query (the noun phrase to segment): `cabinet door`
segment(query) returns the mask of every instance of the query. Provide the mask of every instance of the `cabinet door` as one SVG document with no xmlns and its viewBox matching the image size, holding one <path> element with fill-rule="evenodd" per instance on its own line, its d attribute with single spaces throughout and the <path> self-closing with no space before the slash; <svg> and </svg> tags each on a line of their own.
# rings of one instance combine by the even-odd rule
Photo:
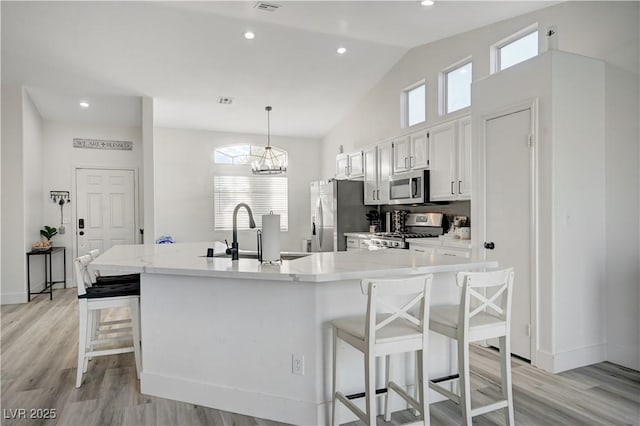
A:
<svg viewBox="0 0 640 426">
<path fill-rule="evenodd" d="M 430 197 L 431 201 L 435 201 L 452 200 L 457 198 L 456 189 L 457 191 L 455 167 L 456 160 L 456 121 L 430 128 L 428 136 L 429 137 L 430 161 Z"/>
<path fill-rule="evenodd" d="M 349 159 L 348 154 L 338 154 L 336 158 L 336 179 L 345 179 L 348 177 Z"/>
<path fill-rule="evenodd" d="M 389 178 L 392 173 L 392 162 L 393 154 L 392 141 L 381 143 L 378 147 L 378 191 L 377 196 L 378 204 L 388 204 L 389 200 Z"/>
<path fill-rule="evenodd" d="M 410 148 L 410 141 L 409 136 L 405 136 L 395 140 L 393 144 L 393 174 L 397 173 L 404 172 L 409 170 Z"/>
<path fill-rule="evenodd" d="M 471 200 L 471 194 L 472 158 L 471 154 L 472 150 L 471 117 L 467 117 L 459 120 L 459 130 L 457 152 L 457 180 L 457 191 L 459 199 L 467 200 Z"/>
<path fill-rule="evenodd" d="M 425 130 L 410 135 L 410 152 L 411 152 L 409 164 L 412 169 L 426 169 L 429 165 L 429 159 L 427 135 L 427 131 Z"/>
<path fill-rule="evenodd" d="M 365 205 L 378 204 L 377 200 L 378 188 L 378 163 L 377 146 L 363 151 L 364 163 L 364 201 Z"/>
<path fill-rule="evenodd" d="M 362 151 L 360 151 L 356 153 L 349 154 L 349 171 L 348 175 L 350 179 L 351 178 L 362 177 L 364 173 L 363 164 L 363 155 Z"/>
</svg>

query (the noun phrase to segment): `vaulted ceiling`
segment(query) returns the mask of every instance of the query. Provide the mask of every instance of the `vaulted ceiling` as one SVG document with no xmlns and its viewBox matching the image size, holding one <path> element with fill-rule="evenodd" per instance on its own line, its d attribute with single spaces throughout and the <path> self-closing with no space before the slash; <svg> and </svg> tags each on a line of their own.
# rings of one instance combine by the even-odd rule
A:
<svg viewBox="0 0 640 426">
<path fill-rule="evenodd" d="M 138 102 L 130 98 L 125 102 L 114 97 L 148 96 L 156 98 L 155 121 L 157 126 L 209 129 L 238 132 L 264 133 L 266 125 L 265 105 L 273 105 L 271 121 L 273 134 L 319 137 L 327 133 L 353 106 L 410 48 L 547 6 L 556 2 L 498 1 L 439 1 L 427 8 L 416 1 L 278 1 L 279 9 L 273 13 L 254 8 L 255 2 L 2 2 L 2 83 L 32 86 L 32 96 L 44 118 L 70 120 L 82 113 L 76 105 L 81 98 L 92 98 L 92 108 L 102 102 L 101 114 L 105 120 L 128 122 L 122 113 Z M 234 98 L 231 105 L 217 104 L 220 96 Z M 255 39 L 247 40 L 242 35 L 249 30 L 255 33 Z M 348 50 L 343 56 L 335 52 L 340 45 Z"/>
</svg>

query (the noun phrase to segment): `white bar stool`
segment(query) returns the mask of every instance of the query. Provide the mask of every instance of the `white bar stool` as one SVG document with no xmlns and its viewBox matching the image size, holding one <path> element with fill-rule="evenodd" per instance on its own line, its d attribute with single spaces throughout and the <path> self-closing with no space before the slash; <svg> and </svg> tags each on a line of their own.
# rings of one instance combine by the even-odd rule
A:
<svg viewBox="0 0 640 426">
<path fill-rule="evenodd" d="M 79 314 L 79 331 L 77 372 L 76 387 L 81 387 L 83 375 L 87 370 L 89 361 L 92 357 L 134 352 L 137 375 L 139 379 L 141 369 L 140 346 L 140 325 L 139 304 L 140 290 L 139 283 L 129 282 L 113 284 L 106 286 L 92 286 L 91 275 L 88 269 L 88 265 L 91 261 L 91 255 L 85 255 L 74 260 L 74 271 L 78 290 Z M 130 308 L 131 320 L 100 321 L 100 312 L 104 309 L 117 308 L 124 307 Z M 95 349 L 99 344 L 121 342 L 129 342 L 129 346 L 111 349 Z M 131 327 L 109 328 L 113 325 L 131 324 Z M 119 336 L 107 338 L 100 338 L 104 334 L 119 334 Z M 103 330 L 103 326 L 110 327 Z"/>
<path fill-rule="evenodd" d="M 458 377 L 452 376 L 442 380 L 436 379 L 430 382 L 429 387 L 460 405 L 464 424 L 472 426 L 472 417 L 496 410 L 505 408 L 505 420 L 508 425 L 514 425 L 514 413 L 511 378 L 510 347 L 511 298 L 514 277 L 513 268 L 491 272 L 461 272 L 457 274 L 457 283 L 462 289 L 460 306 L 433 306 L 429 323 L 430 329 L 458 341 Z M 499 338 L 502 387 L 503 399 L 494 403 L 472 409 L 471 404 L 469 353 L 469 343 L 494 338 Z M 459 379 L 460 396 L 440 385 Z M 477 289 L 483 289 L 488 295 L 482 294 Z"/>
<path fill-rule="evenodd" d="M 365 279 L 360 282 L 363 294 L 368 295 L 367 312 L 365 317 L 348 317 L 333 321 L 333 378 L 332 425 L 336 426 L 336 401 L 340 401 L 364 422 L 368 425 L 376 425 L 376 393 L 385 393 L 385 419 L 390 421 L 389 400 L 389 391 L 393 390 L 423 415 L 421 424 L 429 425 L 428 378 L 427 361 L 428 343 L 429 297 L 433 275 L 422 275 L 395 279 Z M 364 354 L 365 362 L 365 395 L 359 394 L 347 396 L 337 390 L 337 346 L 339 338 Z M 389 379 L 390 355 L 416 351 L 418 359 L 418 376 L 419 401 L 412 397 L 403 389 Z M 386 390 L 375 392 L 375 358 L 379 356 L 385 356 L 386 366 L 385 380 Z M 392 306 L 387 302 L 379 299 L 392 297 L 397 300 L 398 296 L 410 300 L 400 307 Z M 365 413 L 350 400 L 363 396 L 367 399 Z M 420 302 L 417 315 L 408 311 Z M 377 314 L 379 308 L 387 313 Z"/>
</svg>

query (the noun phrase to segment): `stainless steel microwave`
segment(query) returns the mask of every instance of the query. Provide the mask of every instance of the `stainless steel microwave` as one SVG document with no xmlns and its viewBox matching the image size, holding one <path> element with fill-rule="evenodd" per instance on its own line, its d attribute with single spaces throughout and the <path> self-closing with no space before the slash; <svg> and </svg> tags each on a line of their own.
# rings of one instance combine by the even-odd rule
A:
<svg viewBox="0 0 640 426">
<path fill-rule="evenodd" d="M 421 170 L 417 171 L 395 175 L 390 177 L 389 186 L 389 204 L 420 204 L 429 202 L 429 170 Z"/>
</svg>

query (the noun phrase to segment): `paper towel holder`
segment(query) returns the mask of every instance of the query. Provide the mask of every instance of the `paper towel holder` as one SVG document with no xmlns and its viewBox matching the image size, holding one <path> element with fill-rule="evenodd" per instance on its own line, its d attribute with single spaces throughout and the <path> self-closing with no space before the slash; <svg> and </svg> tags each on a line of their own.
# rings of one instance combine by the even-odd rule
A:
<svg viewBox="0 0 640 426">
<path fill-rule="evenodd" d="M 262 231 L 258 229 L 257 234 L 257 252 L 258 260 L 261 264 L 266 263 L 272 264 L 274 263 L 278 263 L 282 264 L 282 256 L 279 260 L 271 261 L 265 261 L 263 260 L 262 251 Z"/>
</svg>

